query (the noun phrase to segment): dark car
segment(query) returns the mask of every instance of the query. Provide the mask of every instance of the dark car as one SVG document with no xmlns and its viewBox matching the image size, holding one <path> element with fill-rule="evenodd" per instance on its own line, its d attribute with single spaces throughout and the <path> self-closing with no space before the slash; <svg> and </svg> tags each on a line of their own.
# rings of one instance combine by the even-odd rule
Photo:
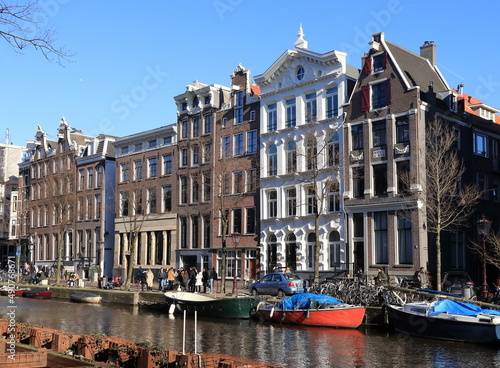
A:
<svg viewBox="0 0 500 368">
<path fill-rule="evenodd" d="M 475 284 L 467 272 L 463 271 L 449 271 L 444 273 L 442 284 L 442 290 L 449 293 L 468 299 L 475 299 L 476 295 Z"/>
<path fill-rule="evenodd" d="M 249 287 L 250 292 L 255 296 L 261 294 L 272 295 L 276 295 L 279 297 L 283 297 L 287 295 L 302 293 L 306 291 L 307 281 L 302 279 L 298 275 L 291 273 L 286 273 L 275 272 L 266 275 L 259 280 L 251 284 Z"/>
</svg>

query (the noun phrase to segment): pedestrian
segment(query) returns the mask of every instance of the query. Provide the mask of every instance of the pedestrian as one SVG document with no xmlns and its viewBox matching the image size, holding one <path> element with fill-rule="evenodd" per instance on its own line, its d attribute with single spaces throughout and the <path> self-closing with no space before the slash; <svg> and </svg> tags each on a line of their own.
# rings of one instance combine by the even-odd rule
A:
<svg viewBox="0 0 500 368">
<path fill-rule="evenodd" d="M 388 278 L 386 274 L 381 267 L 377 269 L 378 271 L 377 275 L 375 278 L 376 284 L 379 285 L 383 285 L 387 284 L 388 280 Z"/>
<path fill-rule="evenodd" d="M 195 290 L 196 292 L 201 293 L 201 289 L 203 285 L 203 275 L 201 271 L 199 271 L 195 268 L 196 273 Z"/>
<path fill-rule="evenodd" d="M 207 293 L 207 288 L 209 288 L 209 274 L 207 270 L 207 268 L 204 268 L 202 275 L 203 291 L 203 293 Z"/>
<path fill-rule="evenodd" d="M 151 269 L 149 269 L 145 272 L 146 276 L 146 283 L 147 289 L 148 291 L 152 291 L 154 278 L 154 275 Z"/>
<path fill-rule="evenodd" d="M 196 278 L 197 273 L 195 267 L 191 266 L 193 267 L 190 267 L 188 275 L 189 279 L 188 284 L 188 291 L 193 293 L 195 292 Z"/>
<path fill-rule="evenodd" d="M 358 271 L 357 271 L 356 275 L 358 282 L 359 285 L 363 285 L 364 283 L 364 276 L 363 269 L 362 267 L 358 267 Z"/>
<path fill-rule="evenodd" d="M 213 267 L 210 273 L 210 289 L 212 293 L 214 291 L 214 287 L 216 287 L 218 282 L 218 276 L 216 271 Z"/>
<path fill-rule="evenodd" d="M 135 274 L 134 281 L 137 285 L 137 290 L 139 290 L 139 285 L 142 284 L 142 279 L 144 271 L 140 265 Z"/>
<path fill-rule="evenodd" d="M 159 269 L 158 276 L 158 290 L 160 291 L 164 291 L 166 287 L 167 274 L 163 267 Z"/>
<path fill-rule="evenodd" d="M 181 274 L 182 274 L 181 278 L 182 282 L 182 286 L 183 290 L 188 291 L 189 291 L 189 274 L 187 270 L 183 268 L 182 269 Z"/>
<path fill-rule="evenodd" d="M 418 276 L 420 283 L 420 287 L 425 288 L 427 288 L 427 275 L 424 267 L 420 267 L 419 274 L 418 272 Z"/>
<path fill-rule="evenodd" d="M 419 271 L 415 271 L 415 272 L 412 279 L 414 289 L 415 288 L 419 288 L 423 285 L 421 285 L 420 277 L 420 273 Z"/>
<path fill-rule="evenodd" d="M 173 268 L 174 267 L 170 267 L 167 273 L 167 282 L 168 282 L 167 286 L 167 290 L 172 290 L 174 285 L 175 277 L 175 272 Z"/>
</svg>

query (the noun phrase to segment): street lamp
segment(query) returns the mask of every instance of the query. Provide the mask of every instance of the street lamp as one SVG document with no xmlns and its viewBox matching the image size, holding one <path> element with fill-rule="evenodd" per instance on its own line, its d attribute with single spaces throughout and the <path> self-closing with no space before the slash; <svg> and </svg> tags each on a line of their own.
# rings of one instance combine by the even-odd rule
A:
<svg viewBox="0 0 500 368">
<path fill-rule="evenodd" d="M 482 242 L 482 253 L 483 263 L 482 268 L 483 266 L 482 295 L 482 301 L 486 300 L 488 296 L 487 276 L 486 269 L 486 239 L 489 234 L 492 222 L 492 221 L 486 219 L 485 215 L 482 215 L 481 219 L 477 221 L 477 229 L 478 233 L 481 238 Z"/>
<path fill-rule="evenodd" d="M 241 234 L 239 233 L 233 233 L 232 235 L 232 239 L 234 247 L 234 266 L 233 285 L 232 295 L 237 295 L 237 247 L 241 239 Z"/>
</svg>

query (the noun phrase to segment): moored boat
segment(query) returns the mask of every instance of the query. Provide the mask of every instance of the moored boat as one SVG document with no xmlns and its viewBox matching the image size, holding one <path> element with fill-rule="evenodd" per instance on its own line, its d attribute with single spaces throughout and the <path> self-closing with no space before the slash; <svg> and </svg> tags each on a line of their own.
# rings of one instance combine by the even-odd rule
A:
<svg viewBox="0 0 500 368">
<path fill-rule="evenodd" d="M 23 296 L 24 292 L 30 289 L 26 288 L 10 288 L 6 286 L 5 286 L 0 289 L 0 295 L 8 296 L 9 295 L 19 296 Z"/>
<path fill-rule="evenodd" d="M 300 325 L 345 328 L 356 328 L 360 326 L 365 315 L 366 307 L 358 306 L 343 303 L 330 296 L 321 294 L 302 293 L 291 297 L 282 299 L 277 305 L 259 305 L 257 309 L 258 314 L 266 321 L 295 324 Z"/>
<path fill-rule="evenodd" d="M 175 309 L 181 311 L 185 310 L 191 314 L 197 311 L 198 315 L 203 316 L 222 318 L 245 319 L 252 317 L 256 310 L 257 305 L 261 301 L 258 297 L 248 296 L 216 297 L 194 293 L 179 291 L 169 291 L 164 293 L 167 303 L 171 306 L 175 306 Z"/>
<path fill-rule="evenodd" d="M 102 296 L 99 295 L 94 293 L 86 292 L 76 292 L 70 296 L 71 301 L 83 303 L 99 304 L 102 300 Z"/>
<path fill-rule="evenodd" d="M 46 299 L 51 298 L 52 294 L 52 291 L 47 288 L 35 288 L 33 289 L 27 290 L 23 293 L 23 297 L 37 298 L 42 299 Z"/>
<path fill-rule="evenodd" d="M 481 343 L 498 342 L 500 338 L 500 311 L 494 310 L 485 310 L 475 305 L 467 303 L 459 302 L 449 299 L 432 302 L 422 301 L 410 303 L 401 306 L 387 305 L 388 320 L 391 327 L 397 331 L 416 336 L 428 338 Z"/>
</svg>

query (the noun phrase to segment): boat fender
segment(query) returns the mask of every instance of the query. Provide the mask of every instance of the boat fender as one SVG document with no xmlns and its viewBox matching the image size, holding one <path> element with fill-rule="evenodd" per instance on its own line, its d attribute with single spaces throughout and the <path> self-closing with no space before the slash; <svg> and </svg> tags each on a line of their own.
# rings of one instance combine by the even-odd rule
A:
<svg viewBox="0 0 500 368">
<path fill-rule="evenodd" d="M 258 303 L 256 307 L 256 311 L 260 310 L 261 307 L 265 305 L 265 302 L 262 301 Z"/>
<path fill-rule="evenodd" d="M 306 315 L 306 319 L 309 319 L 310 317 L 310 309 L 307 309 Z"/>
<path fill-rule="evenodd" d="M 270 318 L 273 316 L 274 312 L 274 308 L 273 306 L 270 312 Z"/>
<path fill-rule="evenodd" d="M 176 307 L 174 303 L 172 303 L 169 308 L 169 314 L 174 314 L 175 308 Z"/>
</svg>

